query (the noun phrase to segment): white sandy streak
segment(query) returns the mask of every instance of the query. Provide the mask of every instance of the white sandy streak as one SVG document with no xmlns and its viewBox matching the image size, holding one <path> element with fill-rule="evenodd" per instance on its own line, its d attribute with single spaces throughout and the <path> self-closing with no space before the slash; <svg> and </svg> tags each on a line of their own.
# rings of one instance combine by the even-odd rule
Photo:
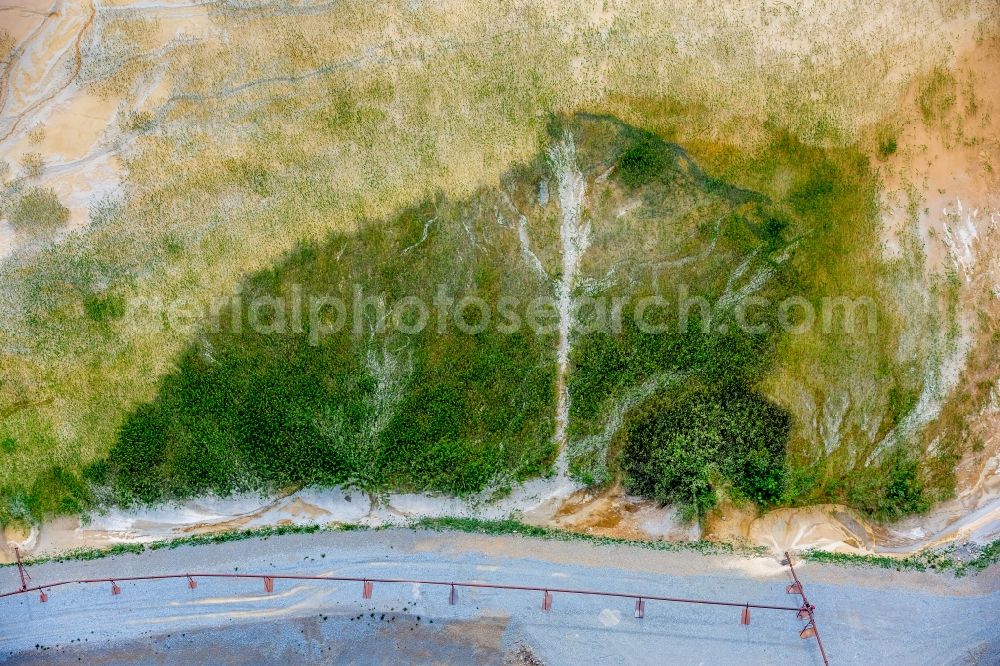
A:
<svg viewBox="0 0 1000 666">
<path fill-rule="evenodd" d="M 573 322 L 573 292 L 577 282 L 581 258 L 589 246 L 591 228 L 589 222 L 583 219 L 584 196 L 586 189 L 586 181 L 577 164 L 575 144 L 571 135 L 567 132 L 549 151 L 549 158 L 558 181 L 558 194 L 561 211 L 561 224 L 560 231 L 562 262 L 562 272 L 556 285 L 559 320 L 559 339 L 557 352 L 558 374 L 557 390 L 558 396 L 555 439 L 560 447 L 560 453 L 556 463 L 557 474 L 565 475 L 568 469 L 568 460 L 566 442 L 570 401 L 567 384 L 570 348 L 570 335 Z"/>
</svg>

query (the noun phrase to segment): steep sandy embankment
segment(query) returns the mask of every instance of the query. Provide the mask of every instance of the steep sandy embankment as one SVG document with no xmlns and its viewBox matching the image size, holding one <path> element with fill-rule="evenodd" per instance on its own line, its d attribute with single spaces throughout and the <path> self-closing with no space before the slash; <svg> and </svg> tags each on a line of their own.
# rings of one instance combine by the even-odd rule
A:
<svg viewBox="0 0 1000 666">
<path fill-rule="evenodd" d="M 663 508 L 649 501 L 612 492 L 595 495 L 558 480 L 530 482 L 502 502 L 487 505 L 422 495 L 390 495 L 385 502 L 373 504 L 369 496 L 354 491 L 308 489 L 275 499 L 250 496 L 222 499 L 208 498 L 179 505 L 131 512 L 115 511 L 85 520 L 68 518 L 51 521 L 25 535 L 9 531 L 0 558 L 10 560 L 14 544 L 33 555 L 48 554 L 79 547 L 101 547 L 120 543 L 153 541 L 188 535 L 246 529 L 275 525 L 347 523 L 371 526 L 402 524 L 421 517 L 472 516 L 487 519 L 503 519 L 514 515 L 529 523 L 594 534 L 637 539 L 679 540 L 705 538 L 742 541 L 764 546 L 775 552 L 813 548 L 842 552 L 904 554 L 929 546 L 968 541 L 984 543 L 1000 537 L 1000 503 L 994 486 L 985 503 L 966 512 L 960 499 L 938 506 L 930 514 L 887 527 L 870 524 L 848 508 L 824 504 L 798 509 L 779 509 L 760 516 L 731 506 L 713 516 L 702 529 L 696 524 L 683 524 L 670 507 Z"/>
</svg>

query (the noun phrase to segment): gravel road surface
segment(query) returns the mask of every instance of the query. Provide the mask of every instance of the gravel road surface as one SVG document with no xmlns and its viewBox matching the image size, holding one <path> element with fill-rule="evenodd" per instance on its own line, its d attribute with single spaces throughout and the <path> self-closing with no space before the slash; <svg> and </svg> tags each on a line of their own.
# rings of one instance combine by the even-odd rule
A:
<svg viewBox="0 0 1000 666">
<path fill-rule="evenodd" d="M 0 599 L 0 662 L 60 664 L 325 663 L 378 664 L 420 663 L 545 664 L 822 664 L 815 641 L 797 637 L 803 624 L 790 612 L 754 610 L 749 627 L 740 625 L 740 609 L 648 602 L 645 619 L 634 619 L 632 601 L 556 594 L 551 612 L 542 612 L 540 592 L 461 589 L 457 605 L 448 605 L 448 589 L 424 585 L 376 584 L 371 600 L 363 600 L 359 583 L 277 581 L 268 595 L 259 580 L 202 579 L 192 591 L 183 580 L 121 583 L 122 595 L 112 596 L 109 584 L 54 587 L 43 605 L 35 594 Z M 774 560 L 663 552 L 633 547 L 396 529 L 380 531 L 329 532 L 179 548 L 84 562 L 50 563 L 29 568 L 34 584 L 70 579 L 186 572 L 294 573 L 489 582 L 614 591 L 796 606 L 799 598 L 785 594 L 789 573 Z M 803 563 L 797 568 L 811 602 L 832 664 L 1000 664 L 1000 577 L 997 568 L 975 577 L 892 572 Z M 0 568 L 0 591 L 19 588 L 16 568 Z"/>
</svg>

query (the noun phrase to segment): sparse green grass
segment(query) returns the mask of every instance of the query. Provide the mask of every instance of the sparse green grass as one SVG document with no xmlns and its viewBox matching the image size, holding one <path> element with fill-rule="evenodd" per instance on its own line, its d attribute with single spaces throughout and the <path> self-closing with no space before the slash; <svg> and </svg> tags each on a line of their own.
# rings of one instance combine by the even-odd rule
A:
<svg viewBox="0 0 1000 666">
<path fill-rule="evenodd" d="M 37 565 L 52 562 L 87 561 L 127 554 L 140 554 L 151 551 L 189 546 L 217 544 L 254 539 L 265 539 L 276 536 L 295 534 L 312 534 L 323 531 L 351 531 L 365 528 L 350 524 L 320 525 L 309 524 L 305 525 L 284 525 L 188 536 L 145 543 L 123 543 L 104 548 L 85 548 L 73 549 L 53 555 L 30 558 L 23 560 L 24 565 Z M 8 567 L 16 566 L 15 562 L 0 565 Z"/>
<path fill-rule="evenodd" d="M 67 223 L 71 213 L 59 200 L 57 195 L 52 189 L 32 187 L 15 198 L 11 208 L 9 217 L 11 225 L 18 234 L 23 234 L 30 238 L 43 238 L 49 236 Z"/>
<path fill-rule="evenodd" d="M 766 556 L 766 548 L 710 541 L 668 541 L 634 540 L 599 536 L 529 525 L 514 519 L 500 520 L 484 520 L 468 518 L 442 517 L 420 519 L 411 523 L 410 528 L 416 530 L 454 531 L 490 535 L 513 535 L 562 541 L 577 541 L 602 545 L 621 545 L 669 552 L 692 551 L 707 555 L 732 554 L 747 557 Z M 352 524 L 336 524 L 326 525 L 306 524 L 258 528 L 189 536 L 146 543 L 124 543 L 105 548 L 88 548 L 71 550 L 55 555 L 24 559 L 24 565 L 35 565 L 51 562 L 86 561 L 127 554 L 141 554 L 145 552 L 189 546 L 206 545 L 267 538 L 286 535 L 380 529 L 393 529 L 390 527 L 371 528 Z M 13 567 L 15 563 L 6 563 L 0 567 Z"/>
<path fill-rule="evenodd" d="M 16 39 L 5 30 L 0 30 L 0 61 L 8 61 L 10 56 L 16 45 Z"/>
<path fill-rule="evenodd" d="M 957 82 L 951 71 L 942 67 L 935 67 L 923 84 L 918 95 L 917 102 L 924 122 L 929 125 L 940 123 L 948 112 L 954 107 L 957 99 Z"/>
<path fill-rule="evenodd" d="M 486 520 L 471 518 L 441 517 L 420 519 L 413 524 L 413 529 L 423 529 L 447 531 L 457 531 L 477 534 L 496 535 L 513 535 L 562 541 L 577 541 L 599 545 L 619 545 L 671 552 L 693 551 L 706 555 L 733 554 L 746 557 L 758 557 L 767 555 L 767 548 L 712 541 L 687 541 L 637 540 L 602 536 L 545 527 L 532 526 L 514 519 L 502 520 Z"/>
<path fill-rule="evenodd" d="M 857 566 L 890 569 L 898 571 L 923 571 L 950 572 L 959 577 L 980 572 L 1000 562 L 1000 540 L 996 540 L 980 548 L 972 559 L 962 559 L 954 557 L 956 546 L 928 549 L 907 557 L 894 557 L 875 555 L 858 555 L 815 550 L 809 550 L 804 553 L 804 558 L 810 561 L 848 566 Z"/>
<path fill-rule="evenodd" d="M 23 174 L 29 178 L 38 178 L 43 174 L 45 167 L 44 159 L 40 153 L 34 152 L 28 152 L 21 155 L 20 164 Z"/>
</svg>

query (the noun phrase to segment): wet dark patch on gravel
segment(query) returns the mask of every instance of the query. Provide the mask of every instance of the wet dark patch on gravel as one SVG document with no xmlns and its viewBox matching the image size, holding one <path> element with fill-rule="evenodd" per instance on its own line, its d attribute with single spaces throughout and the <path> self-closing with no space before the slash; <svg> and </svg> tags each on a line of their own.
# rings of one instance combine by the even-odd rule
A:
<svg viewBox="0 0 1000 666">
<path fill-rule="evenodd" d="M 95 643 L 83 638 L 65 645 L 39 646 L 30 651 L 4 656 L 12 664 L 174 664 L 186 666 L 200 663 L 282 665 L 299 663 L 318 664 L 376 664 L 431 663 L 501 665 L 539 662 L 516 661 L 531 652 L 519 645 L 520 654 L 507 653 L 501 645 L 501 637 L 508 623 L 507 617 L 482 617 L 470 620 L 436 620 L 405 613 L 366 614 L 360 615 L 324 615 L 260 623 L 236 624 L 226 627 L 153 635 L 130 643 L 113 642 Z"/>
</svg>

